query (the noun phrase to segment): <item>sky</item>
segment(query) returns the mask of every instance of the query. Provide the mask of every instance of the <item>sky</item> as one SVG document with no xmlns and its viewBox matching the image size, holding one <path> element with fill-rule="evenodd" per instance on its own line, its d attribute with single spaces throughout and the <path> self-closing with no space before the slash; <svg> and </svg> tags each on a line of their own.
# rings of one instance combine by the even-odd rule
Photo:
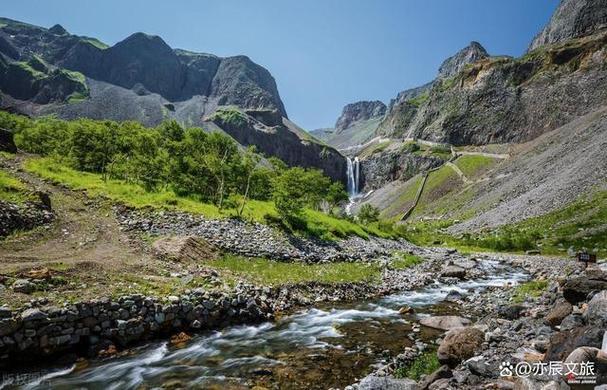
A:
<svg viewBox="0 0 607 390">
<path fill-rule="evenodd" d="M 102 1 L 60 0 L 48 1 L 21 0 L 3 3 L 0 15 L 6 17 L 46 27 L 59 23 L 73 34 L 91 36 L 111 45 L 138 31 L 161 36 L 171 47 L 226 56 L 244 54 L 270 71 L 276 80 L 280 94 L 290 118 L 307 130 L 333 126 L 344 105 L 361 100 L 381 100 L 387 104 L 399 91 L 424 84 L 434 78 L 442 61 L 474 40 L 480 42 L 490 54 L 520 56 L 533 38 L 547 22 L 558 4 L 558 0 L 258 0 L 106 0 Z"/>
</svg>

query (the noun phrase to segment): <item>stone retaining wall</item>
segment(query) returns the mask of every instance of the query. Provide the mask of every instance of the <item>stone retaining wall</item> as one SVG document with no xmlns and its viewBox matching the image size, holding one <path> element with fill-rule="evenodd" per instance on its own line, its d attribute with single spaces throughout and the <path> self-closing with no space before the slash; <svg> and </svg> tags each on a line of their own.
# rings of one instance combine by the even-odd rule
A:
<svg viewBox="0 0 607 390">
<path fill-rule="evenodd" d="M 315 283 L 303 285 L 273 288 L 240 285 L 231 293 L 212 292 L 196 289 L 181 297 L 171 296 L 164 300 L 140 295 L 123 296 L 117 299 L 103 299 L 66 305 L 61 308 L 31 308 L 21 311 L 14 311 L 0 307 L 0 365 L 9 365 L 14 362 L 41 360 L 58 353 L 72 351 L 84 356 L 94 356 L 111 345 L 123 348 L 133 343 L 185 331 L 194 332 L 220 328 L 230 325 L 259 322 L 273 319 L 274 312 L 292 309 L 297 306 L 323 301 L 364 299 L 377 295 L 377 288 L 363 283 L 332 286 Z"/>
</svg>

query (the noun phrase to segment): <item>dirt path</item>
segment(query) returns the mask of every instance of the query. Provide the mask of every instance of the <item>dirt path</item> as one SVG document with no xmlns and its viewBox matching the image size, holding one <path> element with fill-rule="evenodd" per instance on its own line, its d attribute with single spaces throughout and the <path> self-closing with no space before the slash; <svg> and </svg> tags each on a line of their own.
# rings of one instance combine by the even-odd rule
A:
<svg viewBox="0 0 607 390">
<path fill-rule="evenodd" d="M 67 282 L 66 286 L 56 289 L 57 297 L 63 297 L 65 292 L 81 297 L 92 297 L 105 294 L 117 287 L 123 290 L 135 289 L 144 285 L 165 284 L 171 281 L 169 275 L 185 271 L 186 265 L 163 262 L 150 254 L 149 244 L 140 238 L 129 235 L 122 231 L 113 213 L 110 202 L 102 199 L 90 199 L 82 192 L 69 190 L 60 186 L 51 184 L 21 169 L 25 157 L 19 156 L 13 160 L 4 162 L 3 169 L 18 177 L 32 189 L 43 191 L 49 194 L 56 219 L 48 226 L 44 226 L 25 233 L 13 235 L 0 243 L 0 276 L 15 278 L 33 269 L 48 268 L 52 274 L 62 276 Z M 30 295 L 13 293 L 9 288 L 0 291 L 0 303 L 30 300 Z M 52 298 L 52 293 L 43 295 Z"/>
<path fill-rule="evenodd" d="M 34 189 L 46 192 L 50 195 L 53 209 L 56 214 L 56 219 L 48 229 L 39 229 L 33 232 L 17 236 L 0 243 L 0 262 L 3 266 L 9 263 L 32 266 L 55 261 L 69 263 L 85 261 L 102 263 L 108 265 L 118 262 L 122 264 L 127 260 L 145 261 L 149 257 L 137 249 L 126 235 L 122 233 L 109 205 L 99 201 L 90 201 L 82 192 L 74 192 L 49 184 L 38 178 L 19 169 L 23 159 L 18 157 L 8 169 L 15 175 Z"/>
</svg>

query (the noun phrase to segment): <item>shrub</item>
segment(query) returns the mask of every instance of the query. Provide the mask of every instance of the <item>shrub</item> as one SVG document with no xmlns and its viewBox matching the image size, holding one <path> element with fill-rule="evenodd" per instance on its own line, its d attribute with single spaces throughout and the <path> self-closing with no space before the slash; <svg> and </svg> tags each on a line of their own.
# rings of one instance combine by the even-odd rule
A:
<svg viewBox="0 0 607 390">
<path fill-rule="evenodd" d="M 357 216 L 358 220 L 362 223 L 368 224 L 379 221 L 379 216 L 380 212 L 378 208 L 372 205 L 367 203 L 367 204 L 362 205 Z"/>
</svg>

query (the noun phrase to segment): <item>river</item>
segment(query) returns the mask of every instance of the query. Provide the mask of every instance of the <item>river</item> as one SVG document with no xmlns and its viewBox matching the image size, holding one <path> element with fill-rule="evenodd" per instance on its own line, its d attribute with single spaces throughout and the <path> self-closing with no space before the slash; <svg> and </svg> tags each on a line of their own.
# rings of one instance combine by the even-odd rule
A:
<svg viewBox="0 0 607 390">
<path fill-rule="evenodd" d="M 249 326 L 237 326 L 196 336 L 183 346 L 169 346 L 167 342 L 158 342 L 135 348 L 126 356 L 103 360 L 96 360 L 70 367 L 64 367 L 50 371 L 24 388 L 77 389 L 113 389 L 182 388 L 187 385 L 196 388 L 245 389 L 254 386 L 287 389 L 326 389 L 332 387 L 342 388 L 369 373 L 375 365 L 386 362 L 389 356 L 395 356 L 414 343 L 407 336 L 413 331 L 412 324 L 421 317 L 433 314 L 459 314 L 459 306 L 443 301 L 449 292 L 456 291 L 464 295 L 479 294 L 486 288 L 515 284 L 528 278 L 523 272 L 495 262 L 485 261 L 482 266 L 487 269 L 487 278 L 451 284 L 434 283 L 420 290 L 397 293 L 373 301 L 354 303 L 338 303 L 306 309 L 272 322 Z M 431 341 L 438 336 L 436 331 L 422 327 L 418 335 L 420 340 Z M 398 309 L 406 305 L 415 308 L 415 314 L 400 314 Z"/>
</svg>

